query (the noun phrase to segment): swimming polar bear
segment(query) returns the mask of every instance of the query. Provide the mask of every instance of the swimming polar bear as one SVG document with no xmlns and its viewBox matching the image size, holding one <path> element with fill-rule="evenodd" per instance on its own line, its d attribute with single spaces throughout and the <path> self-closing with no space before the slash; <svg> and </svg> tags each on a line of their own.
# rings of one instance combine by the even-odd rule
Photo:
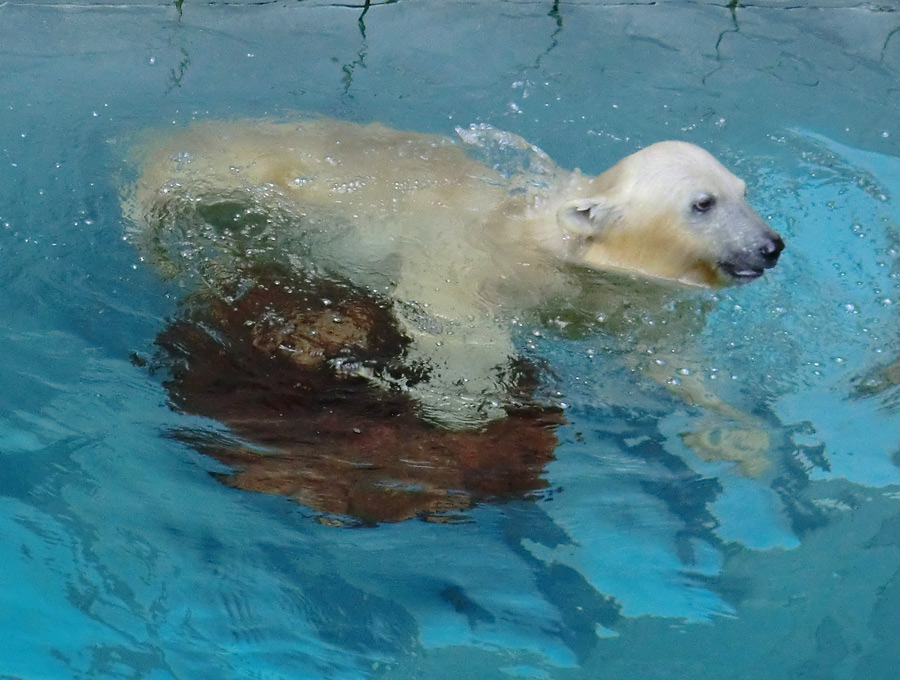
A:
<svg viewBox="0 0 900 680">
<path fill-rule="evenodd" d="M 425 367 L 429 379 L 409 388 L 428 419 L 451 428 L 471 427 L 501 415 L 509 389 L 504 369 L 518 353 L 512 342 L 516 328 L 535 322 L 535 311 L 557 308 L 587 312 L 601 331 L 628 338 L 627 362 L 693 401 L 745 422 L 741 413 L 721 401 L 699 378 L 682 376 L 696 360 L 683 347 L 699 316 L 691 301 L 687 320 L 678 301 L 686 289 L 712 289 L 753 280 L 775 265 L 784 246 L 781 237 L 746 204 L 744 183 L 703 149 L 677 140 L 656 143 L 630 155 L 597 177 L 558 168 L 545 154 L 518 137 L 483 125 L 457 129 L 459 139 L 393 130 L 378 124 L 363 125 L 321 118 L 294 124 L 269 121 L 197 122 L 183 130 L 148 136 L 137 152 L 142 173 L 124 197 L 131 235 L 168 275 L 202 281 L 211 286 L 249 263 L 279 262 L 301 271 L 341 277 L 391 299 L 401 327 L 411 340 L 406 361 Z M 505 164 L 485 165 L 477 156 L 503 157 Z"/>
</svg>

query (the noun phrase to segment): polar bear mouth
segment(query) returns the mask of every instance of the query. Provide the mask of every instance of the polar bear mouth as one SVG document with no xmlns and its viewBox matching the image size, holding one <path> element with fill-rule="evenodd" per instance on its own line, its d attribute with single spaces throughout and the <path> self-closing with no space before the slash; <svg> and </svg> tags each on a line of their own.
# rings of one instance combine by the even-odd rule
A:
<svg viewBox="0 0 900 680">
<path fill-rule="evenodd" d="M 756 268 L 741 266 L 731 262 L 720 262 L 718 265 L 721 271 L 725 273 L 734 281 L 738 283 L 744 283 L 752 281 L 762 276 L 764 272 L 764 267 Z"/>
<path fill-rule="evenodd" d="M 719 269 L 726 274 L 736 283 L 748 282 L 761 277 L 765 270 L 775 267 L 785 246 L 784 242 L 779 235 L 773 233 L 772 237 L 766 239 L 756 250 L 742 251 L 729 258 L 718 262 Z"/>
</svg>

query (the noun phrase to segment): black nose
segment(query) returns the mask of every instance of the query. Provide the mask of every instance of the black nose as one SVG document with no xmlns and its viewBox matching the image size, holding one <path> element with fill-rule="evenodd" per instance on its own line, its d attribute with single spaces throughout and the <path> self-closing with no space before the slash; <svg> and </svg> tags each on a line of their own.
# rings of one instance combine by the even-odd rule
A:
<svg viewBox="0 0 900 680">
<path fill-rule="evenodd" d="M 759 250 L 766 268 L 771 268 L 775 266 L 781 253 L 784 249 L 785 245 L 783 241 L 778 235 L 770 240 L 767 240 L 760 248 Z"/>
</svg>

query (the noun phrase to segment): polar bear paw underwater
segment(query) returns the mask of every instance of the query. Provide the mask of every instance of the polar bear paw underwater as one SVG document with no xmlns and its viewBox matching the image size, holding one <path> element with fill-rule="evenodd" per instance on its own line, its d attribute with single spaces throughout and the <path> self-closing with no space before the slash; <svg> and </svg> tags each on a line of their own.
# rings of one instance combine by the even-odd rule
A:
<svg viewBox="0 0 900 680">
<path fill-rule="evenodd" d="M 691 289 L 711 289 L 750 282 L 775 266 L 784 247 L 783 239 L 745 202 L 746 185 L 703 149 L 676 140 L 656 143 L 625 158 L 597 177 L 558 168 L 544 153 L 514 135 L 483 126 L 457 130 L 457 139 L 324 119 L 292 124 L 267 121 L 201 122 L 177 132 L 149 136 L 136 152 L 141 174 L 124 198 L 130 236 L 163 273 L 222 298 L 241 273 L 271 265 L 311 279 L 340 280 L 388 303 L 392 318 L 407 341 L 400 361 L 427 378 L 411 382 L 398 371 L 371 371 L 361 362 L 332 360 L 378 387 L 408 394 L 423 419 L 451 432 L 476 428 L 505 416 L 516 398 L 507 375 L 518 354 L 513 342 L 515 327 L 538 323 L 547 309 L 566 308 L 604 319 L 603 331 L 626 339 L 625 362 L 691 401 L 746 426 L 752 419 L 724 402 L 700 379 L 672 380 L 674 370 L 698 362 L 688 339 L 703 326 L 700 315 L 680 315 L 677 300 L 692 296 Z M 491 167 L 477 158 L 498 153 L 513 159 L 512 168 Z M 679 362 L 647 359 L 677 353 Z M 693 437 L 698 447 L 716 438 Z"/>
</svg>

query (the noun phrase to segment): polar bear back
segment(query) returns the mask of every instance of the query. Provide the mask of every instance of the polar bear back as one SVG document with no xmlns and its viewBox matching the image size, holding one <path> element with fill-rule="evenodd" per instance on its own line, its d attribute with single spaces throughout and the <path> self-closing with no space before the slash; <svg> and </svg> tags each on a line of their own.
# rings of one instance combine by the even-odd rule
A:
<svg viewBox="0 0 900 680">
<path fill-rule="evenodd" d="M 138 182 L 130 211 L 140 229 L 166 228 L 145 217 L 160 205 L 180 202 L 193 210 L 192 204 L 247 191 L 257 199 L 285 206 L 299 218 L 290 228 L 304 229 L 303 221 L 315 223 L 325 240 L 332 236 L 332 253 L 317 252 L 317 257 L 341 258 L 341 268 L 352 269 L 355 260 L 369 261 L 365 253 L 395 251 L 407 264 L 416 263 L 422 275 L 457 278 L 484 272 L 504 272 L 539 256 L 527 238 L 518 238 L 517 232 L 527 228 L 523 220 L 525 197 L 510 196 L 508 178 L 469 157 L 447 137 L 391 130 L 379 124 L 361 125 L 331 120 L 316 120 L 299 124 L 282 124 L 262 121 L 233 123 L 211 122 L 196 123 L 183 132 L 149 139 L 145 146 L 144 173 Z M 489 255 L 490 262 L 477 263 L 479 253 Z"/>
</svg>

